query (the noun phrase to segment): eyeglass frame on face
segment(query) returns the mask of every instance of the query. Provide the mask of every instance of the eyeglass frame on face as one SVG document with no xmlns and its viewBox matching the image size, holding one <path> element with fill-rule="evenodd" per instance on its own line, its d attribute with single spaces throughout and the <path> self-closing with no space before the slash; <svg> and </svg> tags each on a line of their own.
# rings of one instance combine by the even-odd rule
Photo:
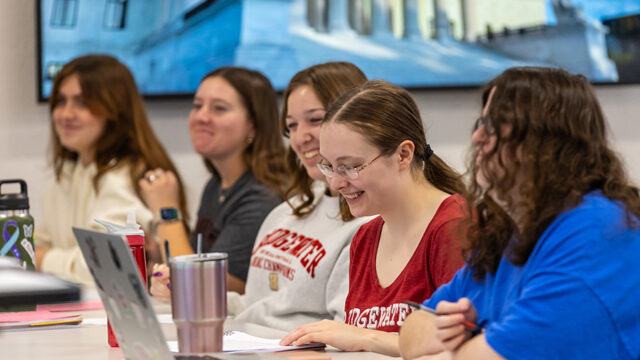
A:
<svg viewBox="0 0 640 360">
<path fill-rule="evenodd" d="M 334 174 L 338 174 L 351 180 L 355 180 L 359 177 L 359 173 L 383 155 L 383 153 L 381 153 L 375 157 L 371 160 L 361 165 L 357 166 L 350 166 L 340 165 L 334 170 L 333 166 L 325 159 L 323 157 L 316 165 L 322 174 L 328 178 L 333 178 Z M 328 164 L 322 162 L 326 161 Z"/>
<path fill-rule="evenodd" d="M 488 116 L 486 116 L 480 115 L 474 122 L 472 133 L 478 130 L 481 125 L 485 126 L 484 127 L 484 132 L 488 135 L 494 135 L 495 133 L 494 129 Z"/>
</svg>

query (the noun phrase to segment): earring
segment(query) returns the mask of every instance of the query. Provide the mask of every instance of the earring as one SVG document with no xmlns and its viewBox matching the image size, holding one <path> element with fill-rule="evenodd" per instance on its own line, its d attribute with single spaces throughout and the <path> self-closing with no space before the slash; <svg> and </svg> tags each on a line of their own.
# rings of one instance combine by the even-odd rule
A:
<svg viewBox="0 0 640 360">
<path fill-rule="evenodd" d="M 249 145 L 253 143 L 254 137 L 252 136 L 248 136 L 246 142 L 247 140 L 247 144 L 249 144 Z"/>
</svg>

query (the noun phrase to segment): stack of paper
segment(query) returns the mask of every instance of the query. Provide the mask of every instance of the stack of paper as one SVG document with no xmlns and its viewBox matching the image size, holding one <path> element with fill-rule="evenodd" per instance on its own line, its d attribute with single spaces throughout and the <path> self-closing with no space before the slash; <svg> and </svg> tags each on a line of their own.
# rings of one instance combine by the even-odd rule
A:
<svg viewBox="0 0 640 360">
<path fill-rule="evenodd" d="M 256 337 L 240 331 L 225 331 L 223 339 L 223 351 L 228 353 L 257 352 L 271 352 L 295 350 L 299 349 L 318 348 L 326 347 L 325 345 L 320 343 L 313 343 L 297 346 L 285 346 L 279 345 L 279 339 L 271 339 Z M 169 349 L 176 354 L 178 351 L 178 345 L 177 341 L 168 341 Z"/>
<path fill-rule="evenodd" d="M 68 326 L 69 325 L 76 325 L 82 322 L 82 318 L 80 315 L 60 312 L 54 312 L 46 310 L 38 310 L 36 311 L 17 312 L 7 313 L 0 313 L 0 331 L 13 330 L 35 329 L 40 328 L 47 328 L 60 325 Z"/>
</svg>

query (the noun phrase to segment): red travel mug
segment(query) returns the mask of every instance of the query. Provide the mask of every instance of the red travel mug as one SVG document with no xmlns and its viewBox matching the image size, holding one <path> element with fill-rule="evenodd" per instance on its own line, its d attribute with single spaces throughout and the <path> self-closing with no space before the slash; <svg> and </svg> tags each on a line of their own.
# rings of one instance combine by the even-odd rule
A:
<svg viewBox="0 0 640 360">
<path fill-rule="evenodd" d="M 147 281 L 146 266 L 145 243 L 145 239 L 144 232 L 136 222 L 134 211 L 129 211 L 125 227 L 99 219 L 93 219 L 107 228 L 108 232 L 112 234 L 121 235 L 122 239 L 127 242 L 130 247 L 132 255 L 138 266 L 141 276 L 146 287 Z M 108 322 L 108 344 L 112 347 L 119 347 L 116 336 L 113 332 L 109 320 Z"/>
<path fill-rule="evenodd" d="M 147 282 L 146 266 L 145 243 L 145 239 L 143 235 L 122 235 L 122 238 L 127 241 L 130 247 L 132 255 L 138 266 L 141 276 L 146 288 Z M 115 335 L 112 330 L 110 323 L 108 321 L 108 344 L 112 347 L 117 347 L 119 346 Z M 143 230 L 138 230 L 141 232 Z"/>
</svg>

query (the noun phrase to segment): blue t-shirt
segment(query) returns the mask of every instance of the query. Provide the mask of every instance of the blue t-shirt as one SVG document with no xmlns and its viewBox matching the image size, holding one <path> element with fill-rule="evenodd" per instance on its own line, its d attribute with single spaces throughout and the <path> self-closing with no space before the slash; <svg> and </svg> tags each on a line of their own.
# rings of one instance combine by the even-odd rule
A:
<svg viewBox="0 0 640 360">
<path fill-rule="evenodd" d="M 585 196 L 579 206 L 558 216 L 544 232 L 524 266 L 514 266 L 503 257 L 495 274 L 489 274 L 481 281 L 472 280 L 473 271 L 465 267 L 458 271 L 450 283 L 441 287 L 424 304 L 434 309 L 440 300 L 454 301 L 462 297 L 468 297 L 477 309 L 479 316 L 478 322 L 484 325 L 487 343 L 500 355 L 509 359 L 640 359 L 640 231 L 630 229 L 624 208 L 596 191 Z"/>
</svg>

